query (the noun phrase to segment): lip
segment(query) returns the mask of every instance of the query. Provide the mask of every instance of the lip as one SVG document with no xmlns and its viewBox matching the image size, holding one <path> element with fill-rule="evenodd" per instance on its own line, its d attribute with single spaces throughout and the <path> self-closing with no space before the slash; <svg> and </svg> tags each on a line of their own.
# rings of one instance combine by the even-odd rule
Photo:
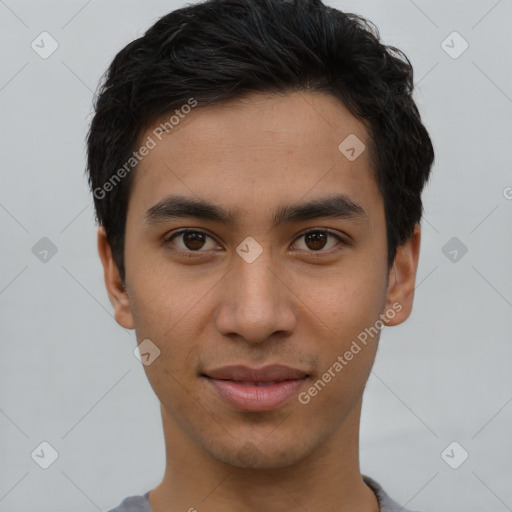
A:
<svg viewBox="0 0 512 512">
<path fill-rule="evenodd" d="M 309 377 L 304 371 L 280 365 L 272 365 L 258 369 L 242 366 L 228 366 L 208 371 L 202 375 L 221 399 L 237 410 L 257 412 L 273 410 L 280 406 L 297 393 Z"/>
<path fill-rule="evenodd" d="M 295 368 L 277 364 L 275 365 L 270 365 L 260 368 L 253 368 L 241 365 L 236 365 L 226 366 L 204 372 L 206 376 L 214 379 L 227 380 L 246 382 L 271 382 L 276 381 L 278 382 L 288 380 L 300 379 L 309 375 L 305 372 Z"/>
</svg>

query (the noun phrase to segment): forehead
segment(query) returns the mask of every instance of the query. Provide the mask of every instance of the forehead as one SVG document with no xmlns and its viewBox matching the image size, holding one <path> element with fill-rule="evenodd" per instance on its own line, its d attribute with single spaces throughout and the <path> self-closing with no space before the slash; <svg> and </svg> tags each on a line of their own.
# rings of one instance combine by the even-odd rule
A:
<svg viewBox="0 0 512 512">
<path fill-rule="evenodd" d="M 184 195 L 219 203 L 236 210 L 249 205 L 258 206 L 268 203 L 296 202 L 306 195 L 315 196 L 328 191 L 348 194 L 356 201 L 376 187 L 371 165 L 368 147 L 369 134 L 365 123 L 355 118 L 339 100 L 327 94 L 303 92 L 285 94 L 252 94 L 236 99 L 193 109 L 185 109 L 169 123 L 172 112 L 162 117 L 140 137 L 142 141 L 152 139 L 154 146 L 138 165 L 132 186 L 130 208 L 146 209 L 171 193 Z"/>
</svg>

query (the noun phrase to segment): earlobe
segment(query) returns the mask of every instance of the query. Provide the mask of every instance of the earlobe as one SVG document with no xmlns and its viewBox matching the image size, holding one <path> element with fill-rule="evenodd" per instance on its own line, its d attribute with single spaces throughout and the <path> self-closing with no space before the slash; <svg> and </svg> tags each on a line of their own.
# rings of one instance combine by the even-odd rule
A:
<svg viewBox="0 0 512 512">
<path fill-rule="evenodd" d="M 402 246 L 398 247 L 394 262 L 389 274 L 389 279 L 387 292 L 384 324 L 390 326 L 397 325 L 405 321 L 411 314 L 413 303 L 417 269 L 419 257 L 421 234 L 420 224 L 416 224 L 412 235 Z M 393 314 L 386 314 L 386 313 L 393 311 Z"/>
<path fill-rule="evenodd" d="M 114 309 L 114 318 L 121 326 L 127 329 L 134 329 L 134 322 L 129 299 L 127 291 L 121 279 L 119 271 L 114 261 L 111 249 L 104 226 L 98 227 L 98 251 L 103 267 L 105 284 L 110 301 Z"/>
</svg>

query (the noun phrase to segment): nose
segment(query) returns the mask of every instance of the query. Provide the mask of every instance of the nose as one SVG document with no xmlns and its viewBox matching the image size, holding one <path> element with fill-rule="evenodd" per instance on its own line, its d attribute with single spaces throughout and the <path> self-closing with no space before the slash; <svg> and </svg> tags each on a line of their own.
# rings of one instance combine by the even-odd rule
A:
<svg viewBox="0 0 512 512">
<path fill-rule="evenodd" d="M 285 337 L 291 334 L 295 328 L 297 321 L 296 309 L 293 302 L 294 294 L 283 275 L 272 264 L 270 256 L 264 252 L 252 263 L 245 262 L 242 258 L 234 260 L 234 266 L 226 276 L 223 285 L 222 298 L 214 316 L 218 331 L 225 336 L 242 339 L 250 343 L 260 343 L 277 336 Z"/>
</svg>

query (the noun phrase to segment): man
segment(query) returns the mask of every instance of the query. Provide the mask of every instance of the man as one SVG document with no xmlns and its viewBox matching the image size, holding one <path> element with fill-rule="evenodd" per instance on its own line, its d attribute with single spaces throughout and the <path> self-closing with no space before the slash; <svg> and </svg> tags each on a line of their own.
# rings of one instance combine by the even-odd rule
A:
<svg viewBox="0 0 512 512">
<path fill-rule="evenodd" d="M 127 498 L 113 511 L 176 512 L 286 511 L 389 512 L 403 510 L 374 480 L 359 471 L 359 426 L 363 392 L 376 355 L 380 329 L 405 322 L 411 311 L 420 244 L 421 194 L 434 160 L 433 146 L 412 98 L 413 74 L 409 61 L 399 50 L 380 44 L 378 32 L 365 19 L 327 7 L 318 0 L 211 0 L 171 12 L 115 56 L 99 93 L 88 138 L 88 172 L 99 224 L 98 244 L 106 285 L 118 324 L 136 331 L 143 368 L 160 402 L 168 463 L 161 483 L 143 495 Z"/>
</svg>

